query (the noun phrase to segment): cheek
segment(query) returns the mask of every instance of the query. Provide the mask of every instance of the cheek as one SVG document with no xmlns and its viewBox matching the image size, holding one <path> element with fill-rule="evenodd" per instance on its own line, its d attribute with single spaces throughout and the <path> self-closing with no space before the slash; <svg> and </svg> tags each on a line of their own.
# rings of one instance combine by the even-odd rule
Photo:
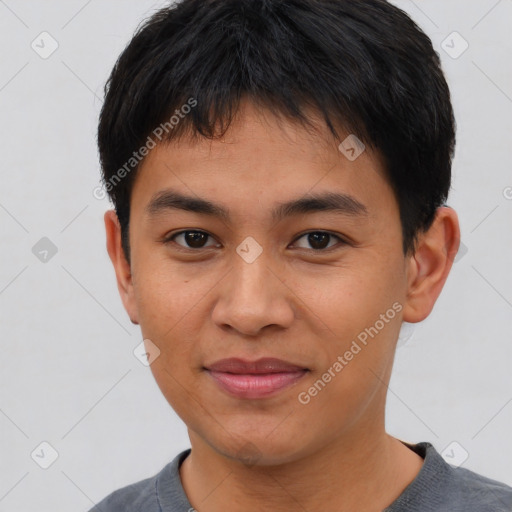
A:
<svg viewBox="0 0 512 512">
<path fill-rule="evenodd" d="M 396 274 L 390 273 L 390 266 L 385 267 L 361 261 L 356 265 L 345 265 L 339 268 L 331 267 L 325 272 L 312 275 L 302 274 L 300 280 L 295 280 L 293 287 L 296 296 L 300 298 L 305 310 L 311 315 L 319 320 L 318 325 L 323 330 L 322 337 L 326 336 L 335 344 L 339 341 L 338 349 L 342 349 L 347 340 L 354 338 L 366 328 L 371 326 L 397 302 L 402 303 L 404 291 L 400 285 L 401 280 L 396 278 Z M 389 316 L 396 317 L 394 309 Z"/>
<path fill-rule="evenodd" d="M 135 286 L 139 322 L 142 335 L 144 339 L 149 339 L 159 349 L 159 355 L 151 365 L 152 370 L 162 391 L 173 384 L 172 375 L 180 381 L 184 380 L 183 372 L 190 367 L 190 351 L 192 346 L 193 332 L 190 331 L 191 324 L 189 319 L 195 310 L 188 304 L 195 299 L 187 293 L 188 289 L 184 282 L 157 273 L 153 273 L 146 276 L 140 274 L 138 282 Z M 158 368 L 158 374 L 154 373 Z"/>
<path fill-rule="evenodd" d="M 399 323 L 395 316 L 379 330 L 381 323 L 361 328 L 354 323 L 364 324 L 359 319 L 351 318 L 349 328 L 339 321 L 337 333 L 343 330 L 357 332 L 356 336 L 339 337 L 335 344 L 323 344 L 327 349 L 329 363 L 315 372 L 307 384 L 299 389 L 296 398 L 300 408 L 307 416 L 310 423 L 309 428 L 333 432 L 348 428 L 363 415 L 373 417 L 372 411 L 378 411 L 380 407 L 371 405 L 384 401 L 387 389 L 384 383 L 388 382 L 392 366 L 394 351 L 394 342 L 399 330 Z"/>
<path fill-rule="evenodd" d="M 321 320 L 326 332 L 318 333 L 320 350 L 324 353 L 321 366 L 308 384 L 317 383 L 316 387 L 303 389 L 312 400 L 308 406 L 321 416 L 323 408 L 329 408 L 329 403 L 337 403 L 337 418 L 364 406 L 382 386 L 380 380 L 385 381 L 392 364 L 395 342 L 399 334 L 403 304 L 403 290 L 395 274 L 390 271 L 392 262 L 380 265 L 362 264 L 361 267 L 344 268 L 321 279 L 302 281 L 303 290 L 308 298 L 310 308 Z"/>
<path fill-rule="evenodd" d="M 188 357 L 173 350 L 166 350 L 151 364 L 150 368 L 156 383 L 165 399 L 171 407 L 186 424 L 190 426 L 196 417 L 200 415 L 201 411 L 208 404 L 202 404 L 200 395 L 194 386 L 195 382 L 186 363 Z"/>
<path fill-rule="evenodd" d="M 154 272 L 145 276 L 141 275 L 136 289 L 139 312 L 139 321 L 142 334 L 145 339 L 149 339 L 158 347 L 159 355 L 152 363 L 150 367 L 158 386 L 170 405 L 179 411 L 187 407 L 187 398 L 190 392 L 194 392 L 193 387 L 195 383 L 194 366 L 194 357 L 198 335 L 197 330 L 200 324 L 197 320 L 198 309 L 197 304 L 199 299 L 190 286 L 181 279 L 175 278 L 177 274 Z"/>
<path fill-rule="evenodd" d="M 161 335 L 173 327 L 189 311 L 193 313 L 194 306 L 198 304 L 204 293 L 199 282 L 192 280 L 183 272 L 183 268 L 157 257 L 149 256 L 134 263 L 134 292 L 139 314 L 139 318 L 142 330 L 153 331 Z"/>
</svg>

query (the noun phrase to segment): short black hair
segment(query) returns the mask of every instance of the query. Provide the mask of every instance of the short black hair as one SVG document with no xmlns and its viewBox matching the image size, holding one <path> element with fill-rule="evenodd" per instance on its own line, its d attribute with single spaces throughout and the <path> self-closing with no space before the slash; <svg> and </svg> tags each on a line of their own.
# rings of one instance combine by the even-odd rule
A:
<svg viewBox="0 0 512 512">
<path fill-rule="evenodd" d="M 305 110 L 312 108 L 321 116 L 337 141 L 342 139 L 335 126 L 341 127 L 381 154 L 400 209 L 404 254 L 414 249 L 418 234 L 431 226 L 436 211 L 447 199 L 451 181 L 451 167 L 455 144 L 455 124 L 449 89 L 442 71 L 440 59 L 429 38 L 403 11 L 384 0 L 181 0 L 157 11 L 140 25 L 117 61 L 105 86 L 105 99 L 99 118 L 98 142 L 103 184 L 110 196 L 120 222 L 125 256 L 130 261 L 128 237 L 131 189 L 137 169 L 150 143 L 170 141 L 187 133 L 212 139 L 223 135 L 238 111 L 241 99 L 247 97 L 257 105 L 312 127 Z"/>
</svg>

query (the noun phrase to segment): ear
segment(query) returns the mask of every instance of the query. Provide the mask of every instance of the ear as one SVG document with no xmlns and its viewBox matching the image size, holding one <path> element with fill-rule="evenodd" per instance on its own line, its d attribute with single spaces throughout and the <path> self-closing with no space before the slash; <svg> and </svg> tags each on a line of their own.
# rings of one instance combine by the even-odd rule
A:
<svg viewBox="0 0 512 512">
<path fill-rule="evenodd" d="M 130 265 L 127 260 L 122 248 L 120 223 L 114 210 L 109 210 L 105 213 L 104 218 L 106 233 L 106 240 L 107 250 L 115 270 L 118 288 L 122 302 L 133 324 L 138 324 L 138 317 Z"/>
<path fill-rule="evenodd" d="M 444 206 L 437 209 L 434 221 L 430 229 L 420 235 L 414 254 L 410 255 L 407 262 L 407 274 L 408 286 L 403 315 L 403 321 L 414 323 L 422 321 L 430 314 L 439 295 L 445 283 L 460 245 L 460 229 L 457 214 L 452 208 Z"/>
</svg>

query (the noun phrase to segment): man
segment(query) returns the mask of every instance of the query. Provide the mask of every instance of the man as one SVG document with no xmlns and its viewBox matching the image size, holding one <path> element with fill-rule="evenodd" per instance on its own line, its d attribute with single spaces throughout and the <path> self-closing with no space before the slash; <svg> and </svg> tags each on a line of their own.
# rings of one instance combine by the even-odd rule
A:
<svg viewBox="0 0 512 512">
<path fill-rule="evenodd" d="M 156 13 L 140 28 L 119 59 L 108 82 L 98 133 L 104 185 L 116 208 L 105 213 L 108 252 L 113 263 L 123 304 L 133 323 L 140 324 L 152 372 L 164 396 L 187 426 L 192 448 L 181 453 L 157 475 L 111 493 L 93 511 L 293 511 L 512 511 L 512 488 L 466 470 L 448 466 L 430 443 L 409 444 L 385 433 L 384 421 L 386 394 L 401 322 L 420 322 L 430 314 L 448 276 L 459 245 L 460 233 L 456 212 L 447 205 L 455 137 L 449 90 L 430 40 L 401 10 L 382 0 L 184 0 Z"/>
</svg>

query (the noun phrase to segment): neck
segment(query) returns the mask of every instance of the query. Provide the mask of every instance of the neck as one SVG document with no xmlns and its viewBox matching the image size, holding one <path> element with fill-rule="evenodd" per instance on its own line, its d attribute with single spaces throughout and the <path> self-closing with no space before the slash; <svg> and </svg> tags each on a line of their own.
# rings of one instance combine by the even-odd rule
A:
<svg viewBox="0 0 512 512">
<path fill-rule="evenodd" d="M 249 512 L 268 510 L 279 512 L 300 509 L 312 512 L 330 510 L 345 512 L 356 510 L 360 512 L 379 512 L 390 505 L 416 477 L 424 460 L 396 439 L 388 435 L 382 427 L 379 435 L 347 435 L 307 456 L 283 464 L 268 466 L 249 466 L 225 457 L 214 450 L 193 432 L 189 431 L 192 451 L 180 467 L 180 477 L 185 491 L 193 507 L 200 512 L 224 512 L 228 503 L 230 510 Z"/>
</svg>

